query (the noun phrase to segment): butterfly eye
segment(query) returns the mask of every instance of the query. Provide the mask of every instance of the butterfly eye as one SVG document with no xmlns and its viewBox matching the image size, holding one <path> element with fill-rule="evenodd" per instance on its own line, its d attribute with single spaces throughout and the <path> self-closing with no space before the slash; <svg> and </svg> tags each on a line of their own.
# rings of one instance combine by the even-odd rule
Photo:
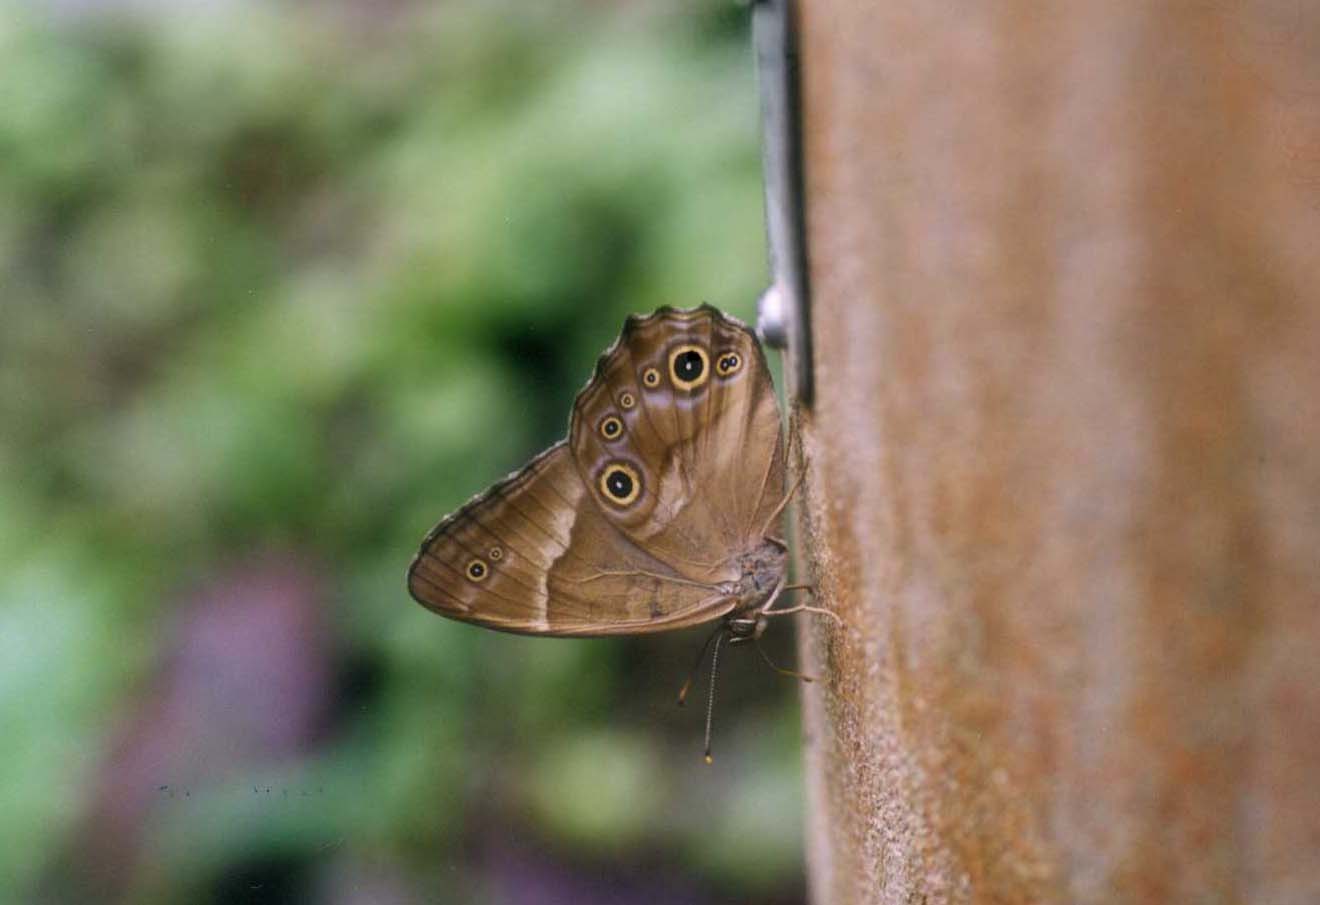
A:
<svg viewBox="0 0 1320 905">
<path fill-rule="evenodd" d="M 634 502 L 640 493 L 641 487 L 640 478 L 636 470 L 626 464 L 615 463 L 608 466 L 600 475 L 599 486 L 602 493 L 610 502 L 620 506 L 626 506 Z"/>
<path fill-rule="evenodd" d="M 598 429 L 601 436 L 608 440 L 612 440 L 616 439 L 622 435 L 624 427 L 623 422 L 616 416 L 611 415 L 602 420 Z"/>
<path fill-rule="evenodd" d="M 469 561 L 465 569 L 465 573 L 470 580 L 478 583 L 484 581 L 489 575 L 489 569 L 485 562 L 480 559 L 474 559 Z"/>
<path fill-rule="evenodd" d="M 742 359 L 737 353 L 731 352 L 727 352 L 720 355 L 717 360 L 716 367 L 717 373 L 723 377 L 731 376 L 740 370 L 742 365 Z"/>
<path fill-rule="evenodd" d="M 709 376 L 708 360 L 706 351 L 698 345 L 686 344 L 676 348 L 670 353 L 669 360 L 670 372 L 675 385 L 682 390 L 695 390 L 704 384 Z"/>
<path fill-rule="evenodd" d="M 625 391 L 619 395 L 618 400 L 620 407 L 625 410 L 630 410 L 636 405 L 636 399 L 632 392 Z"/>
<path fill-rule="evenodd" d="M 505 553 L 500 546 L 496 546 L 489 549 L 488 556 L 491 561 L 501 561 Z"/>
<path fill-rule="evenodd" d="M 653 388 L 659 385 L 660 381 L 660 373 L 656 368 L 650 367 L 643 372 L 642 379 L 643 384 L 649 388 Z"/>
</svg>

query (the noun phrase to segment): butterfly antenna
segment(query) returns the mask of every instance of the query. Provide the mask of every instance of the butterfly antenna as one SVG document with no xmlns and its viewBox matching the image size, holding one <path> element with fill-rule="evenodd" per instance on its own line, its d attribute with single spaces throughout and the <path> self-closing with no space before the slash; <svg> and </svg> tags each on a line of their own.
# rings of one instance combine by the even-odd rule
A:
<svg viewBox="0 0 1320 905">
<path fill-rule="evenodd" d="M 704 759 L 707 764 L 714 763 L 711 751 L 711 736 L 716 677 L 718 661 L 718 655 L 725 632 L 721 630 L 717 634 L 712 659 L 711 677 L 705 728 L 705 746 Z"/>
<path fill-rule="evenodd" d="M 677 699 L 677 705 L 682 708 L 685 704 L 686 697 L 703 661 L 705 656 L 716 636 L 723 631 L 723 625 L 720 625 L 710 634 L 701 648 L 697 658 L 680 690 Z"/>
</svg>

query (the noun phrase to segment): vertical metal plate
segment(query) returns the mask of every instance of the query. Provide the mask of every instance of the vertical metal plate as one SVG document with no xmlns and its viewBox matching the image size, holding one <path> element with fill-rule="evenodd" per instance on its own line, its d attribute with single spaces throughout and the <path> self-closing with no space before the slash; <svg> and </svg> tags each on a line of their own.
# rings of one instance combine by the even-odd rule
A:
<svg viewBox="0 0 1320 905">
<path fill-rule="evenodd" d="M 753 29 L 761 102 L 765 201 L 772 283 L 758 302 L 758 332 L 766 344 L 786 351 L 789 368 L 788 393 L 804 405 L 811 405 L 813 384 L 809 308 L 809 288 L 805 239 L 799 77 L 794 0 L 758 0 L 752 8 Z"/>
</svg>

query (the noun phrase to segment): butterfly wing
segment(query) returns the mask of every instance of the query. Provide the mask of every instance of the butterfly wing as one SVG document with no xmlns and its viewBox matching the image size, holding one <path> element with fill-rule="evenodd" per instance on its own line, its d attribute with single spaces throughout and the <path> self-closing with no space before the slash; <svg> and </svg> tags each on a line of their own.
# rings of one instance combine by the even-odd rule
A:
<svg viewBox="0 0 1320 905">
<path fill-rule="evenodd" d="M 640 548 L 607 519 L 590 496 L 565 443 L 560 442 L 438 524 L 427 536 L 407 573 L 411 596 L 431 610 L 455 619 L 509 632 L 566 636 L 590 636 L 645 633 L 684 627 L 722 616 L 734 604 L 715 587 L 691 580 Z"/>
<path fill-rule="evenodd" d="M 784 453 L 777 397 L 761 348 L 750 328 L 707 305 L 688 310 L 662 308 L 650 316 L 629 318 L 617 342 L 599 359 L 594 377 L 575 401 L 568 440 L 583 483 L 607 519 L 632 541 L 682 575 L 698 580 L 736 580 L 738 555 L 757 546 L 765 533 L 777 533 L 777 526 L 766 524 L 784 495 Z M 616 493 L 630 482 L 609 480 L 619 468 L 635 472 L 642 489 L 635 497 Z"/>
</svg>

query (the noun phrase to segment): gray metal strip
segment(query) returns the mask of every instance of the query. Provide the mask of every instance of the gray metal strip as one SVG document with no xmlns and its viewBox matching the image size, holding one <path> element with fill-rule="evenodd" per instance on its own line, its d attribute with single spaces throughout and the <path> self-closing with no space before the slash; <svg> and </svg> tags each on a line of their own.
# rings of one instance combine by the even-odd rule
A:
<svg viewBox="0 0 1320 905">
<path fill-rule="evenodd" d="M 773 282 L 758 302 L 758 331 L 766 345 L 785 350 L 792 369 L 787 391 L 804 405 L 811 405 L 813 387 L 809 308 L 809 289 L 805 234 L 799 80 L 795 7 L 793 0 L 757 0 L 752 11 L 763 129 L 763 162 L 767 229 Z"/>
</svg>

